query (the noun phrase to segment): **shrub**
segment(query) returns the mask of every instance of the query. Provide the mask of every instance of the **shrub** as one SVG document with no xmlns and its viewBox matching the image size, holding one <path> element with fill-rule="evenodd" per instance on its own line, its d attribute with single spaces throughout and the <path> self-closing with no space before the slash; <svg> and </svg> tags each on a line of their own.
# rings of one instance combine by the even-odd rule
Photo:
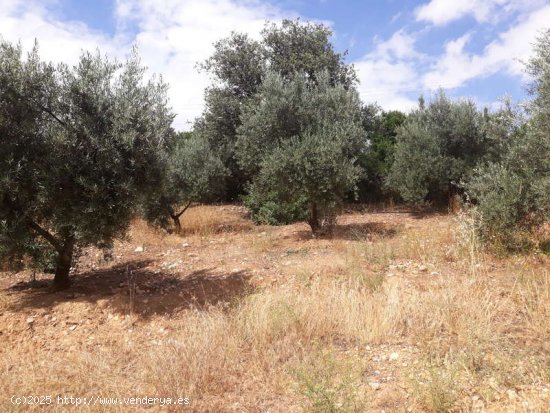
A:
<svg viewBox="0 0 550 413">
<path fill-rule="evenodd" d="M 358 157 L 358 162 L 364 172 L 358 184 L 358 196 L 361 201 L 372 201 L 379 200 L 389 195 L 387 189 L 383 184 L 385 179 L 388 174 L 394 159 L 397 130 L 406 121 L 406 115 L 399 111 L 382 111 L 381 108 L 375 105 L 367 105 L 362 108 L 361 114 L 362 116 L 362 125 L 365 132 L 365 138 L 367 141 L 368 149 Z"/>
</svg>

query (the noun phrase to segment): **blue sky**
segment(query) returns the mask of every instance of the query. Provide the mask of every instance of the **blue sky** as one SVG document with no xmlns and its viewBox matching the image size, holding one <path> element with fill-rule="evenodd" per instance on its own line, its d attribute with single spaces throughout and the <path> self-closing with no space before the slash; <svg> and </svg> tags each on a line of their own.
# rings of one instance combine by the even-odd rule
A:
<svg viewBox="0 0 550 413">
<path fill-rule="evenodd" d="M 389 0 L 368 1 L 336 0 L 34 0 L 0 0 L 0 35 L 10 41 L 21 41 L 26 48 L 30 48 L 35 37 L 39 39 L 41 54 L 45 59 L 74 63 L 83 49 L 100 49 L 111 56 L 123 59 L 133 44 L 137 44 L 144 62 L 152 73 L 161 73 L 170 85 L 170 99 L 177 116 L 175 126 L 179 129 L 188 129 L 193 119 L 201 113 L 203 105 L 203 91 L 210 81 L 206 74 L 197 72 L 195 65 L 210 55 L 214 41 L 229 34 L 231 30 L 244 31 L 257 38 L 265 21 L 296 18 L 327 23 L 334 31 L 333 42 L 339 51 L 348 50 L 347 61 L 354 64 L 361 82 L 359 88 L 363 102 L 379 102 L 382 108 L 408 110 L 415 106 L 419 94 L 428 97 L 441 87 L 451 96 L 472 98 L 481 106 L 495 107 L 500 97 L 508 95 L 517 101 L 525 99 L 524 86 L 527 81 L 520 62 L 529 58 L 532 42 L 542 29 L 550 27 L 550 2 L 546 0 Z"/>
</svg>

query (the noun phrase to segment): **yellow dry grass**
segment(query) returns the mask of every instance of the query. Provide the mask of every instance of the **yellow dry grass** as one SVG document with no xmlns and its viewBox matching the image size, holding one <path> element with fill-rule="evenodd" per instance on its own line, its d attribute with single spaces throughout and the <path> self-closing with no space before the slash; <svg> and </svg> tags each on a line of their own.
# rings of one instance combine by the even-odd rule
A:
<svg viewBox="0 0 550 413">
<path fill-rule="evenodd" d="M 133 395 L 188 397 L 191 403 L 184 407 L 154 406 L 146 411 L 249 412 L 316 412 L 425 411 L 550 412 L 550 277 L 545 256 L 521 256 L 499 259 L 484 254 L 464 223 L 444 215 L 421 218 L 384 215 L 385 224 L 397 229 L 390 237 L 386 231 L 351 231 L 349 238 L 312 240 L 294 236 L 302 227 L 262 228 L 252 229 L 240 214 L 214 207 L 193 208 L 182 222 L 188 234 L 207 239 L 228 238 L 228 248 L 247 247 L 250 268 L 265 280 L 271 273 L 277 282 L 261 283 L 237 299 L 204 308 L 188 308 L 170 316 L 161 315 L 145 320 L 123 315 L 115 322 L 110 318 L 96 326 L 93 334 L 103 339 L 95 348 L 83 345 L 90 337 L 73 337 L 66 331 L 53 331 L 37 345 L 27 330 L 16 347 L 0 347 L 0 394 L 5 395 L 70 394 L 89 397 L 98 394 L 121 398 Z M 174 245 L 182 239 L 135 226 L 133 235 L 152 244 Z M 126 411 L 126 406 L 86 406 L 86 411 Z M 19 409 L 4 398 L 0 401 L 1 411 L 27 411 L 29 405 Z M 260 273 L 260 264 L 271 255 L 278 257 L 272 267 Z M 345 219 L 371 222 L 379 217 L 356 214 Z M 226 220 L 231 223 L 230 230 L 216 231 Z M 51 406 L 52 411 L 65 411 L 67 406 Z M 0 339 L 11 333 L 6 325 Z"/>
</svg>

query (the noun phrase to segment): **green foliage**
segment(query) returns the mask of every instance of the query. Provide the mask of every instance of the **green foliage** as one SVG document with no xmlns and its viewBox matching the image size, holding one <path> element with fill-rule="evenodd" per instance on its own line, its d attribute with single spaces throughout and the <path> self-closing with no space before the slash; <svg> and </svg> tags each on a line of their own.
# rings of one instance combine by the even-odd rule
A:
<svg viewBox="0 0 550 413">
<path fill-rule="evenodd" d="M 219 155 L 228 170 L 225 199 L 233 199 L 244 192 L 246 182 L 250 180 L 252 172 L 238 164 L 235 149 L 237 142 L 237 131 L 241 125 L 242 108 L 252 105 L 256 95 L 264 87 L 263 83 L 270 73 L 277 73 L 285 80 L 293 79 L 297 75 L 306 76 L 313 84 L 322 73 L 326 73 L 332 85 L 339 84 L 349 88 L 355 83 L 356 77 L 351 66 L 346 65 L 341 54 L 335 52 L 330 42 L 331 30 L 321 24 L 303 23 L 297 20 L 285 20 L 280 24 L 266 24 L 260 41 L 255 41 L 243 34 L 233 33 L 227 38 L 215 43 L 215 53 L 202 65 L 203 69 L 214 75 L 217 84 L 207 90 L 205 95 L 206 107 L 202 117 L 196 122 L 195 129 L 199 135 L 208 142 L 212 150 Z"/>
<path fill-rule="evenodd" d="M 368 142 L 368 147 L 366 151 L 359 156 L 358 161 L 364 172 L 364 175 L 358 184 L 359 192 L 359 199 L 363 201 L 369 200 L 372 201 L 382 198 L 384 191 L 383 183 L 393 163 L 397 130 L 406 120 L 406 115 L 398 111 L 383 112 L 377 105 L 367 105 L 362 108 L 361 114 L 362 116 L 362 123 Z"/>
<path fill-rule="evenodd" d="M 362 151 L 364 143 L 360 112 L 360 102 L 356 91 L 340 85 L 332 86 L 329 74 L 319 74 L 315 82 L 304 76 L 296 76 L 288 81 L 278 74 L 269 74 L 264 81 L 257 96 L 243 108 L 242 123 L 238 130 L 236 154 L 241 165 L 252 177 L 252 182 L 246 202 L 258 222 L 285 223 L 306 217 L 314 232 L 332 223 L 346 193 L 353 189 L 360 172 L 355 166 L 355 156 Z"/>
<path fill-rule="evenodd" d="M 448 183 L 448 177 L 445 165 L 445 159 L 441 152 L 438 140 L 434 133 L 422 122 L 417 119 L 411 119 L 400 128 L 398 134 L 398 142 L 394 156 L 394 161 L 387 179 L 392 188 L 396 190 L 406 202 L 421 202 L 428 198 L 428 194 L 438 194 L 446 191 Z"/>
<path fill-rule="evenodd" d="M 304 411 L 314 413 L 355 413 L 364 412 L 367 404 L 367 399 L 362 378 L 363 366 L 355 360 L 340 359 L 332 352 L 323 353 L 315 349 L 309 354 L 293 372 L 299 393 L 304 396 L 306 403 Z"/>
<path fill-rule="evenodd" d="M 211 202 L 223 194 L 224 182 L 227 172 L 220 158 L 210 150 L 208 143 L 195 134 L 181 133 L 177 137 L 169 153 L 166 165 L 166 175 L 163 181 L 159 182 L 161 194 L 146 205 L 145 214 L 148 220 L 164 228 L 168 227 L 169 217 L 173 220 L 178 230 L 180 229 L 180 217 L 188 207 L 181 207 L 194 202 Z"/>
<path fill-rule="evenodd" d="M 261 183 L 252 183 L 249 187 L 248 193 L 243 198 L 243 202 L 251 212 L 253 220 L 258 224 L 277 225 L 282 225 L 307 219 L 307 199 L 303 196 L 299 195 L 293 198 L 286 198 L 284 202 L 280 202 L 283 194 Z"/>
<path fill-rule="evenodd" d="M 216 154 L 222 161 L 228 172 L 224 181 L 225 189 L 225 199 L 233 199 L 238 195 L 243 192 L 247 177 L 238 164 L 235 158 L 234 149 L 236 138 L 236 129 L 240 124 L 241 106 L 246 99 L 233 93 L 229 87 L 213 87 L 208 89 L 205 94 L 205 110 L 202 117 L 198 119 L 194 126 L 194 130 L 198 137 L 208 143 L 210 150 Z"/>
<path fill-rule="evenodd" d="M 548 195 L 550 191 L 550 137 L 537 134 L 536 125 L 530 125 L 526 132 L 513 136 L 499 162 L 489 162 L 477 167 L 471 179 L 464 185 L 470 198 L 474 200 L 481 215 L 480 230 L 484 239 L 508 248 L 518 249 L 528 246 L 531 242 L 525 235 L 533 228 L 548 220 L 550 212 L 550 203 Z"/>
<path fill-rule="evenodd" d="M 315 133 L 330 125 L 341 123 L 348 123 L 353 131 L 343 144 L 345 152 L 350 156 L 355 155 L 363 149 L 364 142 L 361 127 L 360 102 L 357 92 L 340 85 L 333 86 L 327 73 L 319 75 L 317 81 L 313 82 L 305 76 L 297 76 L 289 81 L 277 74 L 268 74 L 258 94 L 242 110 L 242 124 L 239 128 L 236 145 L 237 158 L 243 169 L 253 176 L 259 171 L 261 161 L 278 146 L 295 136 L 300 136 L 307 132 Z"/>
<path fill-rule="evenodd" d="M 533 99 L 530 103 L 529 108 L 534 119 L 536 132 L 548 136 L 550 129 L 550 29 L 546 29 L 538 38 L 534 46 L 534 54 L 526 66 L 526 70 L 533 80 L 528 90 Z"/>
<path fill-rule="evenodd" d="M 291 79 L 297 74 L 305 74 L 308 79 L 315 81 L 318 75 L 327 72 L 332 85 L 342 85 L 346 88 L 352 87 L 357 79 L 353 67 L 345 64 L 343 55 L 335 51 L 330 40 L 332 33 L 331 29 L 322 24 L 303 22 L 285 19 L 278 25 L 273 23 L 267 24 L 262 32 L 263 41 L 262 43 L 266 64 L 270 71 L 277 73 L 285 79 Z"/>
<path fill-rule="evenodd" d="M 104 244 L 123 236 L 139 206 L 162 180 L 164 167 L 164 153 L 173 117 L 166 105 L 166 86 L 160 82 L 143 80 L 144 71 L 135 52 L 124 64 L 109 61 L 98 54 L 84 53 L 75 67 L 55 66 L 41 61 L 36 48 L 23 60 L 21 47 L 2 42 L 0 46 L 0 134 L 2 141 L 0 148 L 0 221 L 3 259 L 16 256 L 29 258 L 38 262 L 52 250 L 56 252 L 56 280 L 66 284 L 75 245 Z"/>
<path fill-rule="evenodd" d="M 248 35 L 234 32 L 228 37 L 219 41 L 214 44 L 215 53 L 201 65 L 201 68 L 211 73 L 218 79 L 225 84 L 227 92 L 238 98 L 249 97 L 255 94 L 262 81 L 264 70 L 264 52 L 263 47 L 259 42 L 252 40 Z"/>
<path fill-rule="evenodd" d="M 491 158 L 489 162 L 479 166 L 470 180 L 466 182 L 465 187 L 468 194 L 476 203 L 481 216 L 480 230 L 483 238 L 508 248 L 522 248 L 532 243 L 531 230 L 549 220 L 550 212 L 550 127 L 550 29 L 542 34 L 534 48 L 535 54 L 527 65 L 527 70 L 534 80 L 529 90 L 534 97 L 528 107 L 531 117 L 526 123 L 509 105 L 500 111 L 500 117 L 494 119 L 497 127 L 493 127 L 501 151 L 500 156 Z M 544 243 L 548 240 L 538 240 Z"/>
<path fill-rule="evenodd" d="M 487 141 L 484 131 L 484 118 L 471 101 L 452 101 L 441 92 L 426 106 L 421 102 L 419 109 L 410 114 L 403 126 L 399 128 L 396 136 L 395 159 L 386 181 L 388 187 L 397 191 L 406 202 L 419 203 L 426 201 L 444 202 L 452 192 L 458 190 L 458 184 L 487 152 Z"/>
</svg>

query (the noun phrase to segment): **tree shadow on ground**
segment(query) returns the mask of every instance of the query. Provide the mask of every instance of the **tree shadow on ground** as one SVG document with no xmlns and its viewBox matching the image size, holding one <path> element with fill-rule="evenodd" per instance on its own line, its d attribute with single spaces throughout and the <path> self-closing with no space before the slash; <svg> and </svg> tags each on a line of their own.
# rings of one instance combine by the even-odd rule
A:
<svg viewBox="0 0 550 413">
<path fill-rule="evenodd" d="M 38 289 L 36 283 L 21 282 L 9 288 L 7 292 L 21 294 L 9 310 L 16 311 L 28 309 L 50 309 L 65 302 L 85 302 L 111 308 L 115 312 L 127 314 L 131 313 L 143 318 L 158 314 L 171 315 L 183 310 L 192 308 L 200 310 L 219 305 L 227 307 L 235 303 L 239 298 L 251 293 L 255 290 L 250 282 L 250 274 L 244 271 L 221 273 L 213 269 L 204 269 L 186 274 L 170 272 L 152 268 L 153 260 L 135 260 L 122 263 L 109 267 L 74 275 L 70 289 L 58 292 L 52 291 L 49 285 L 40 280 Z"/>
<path fill-rule="evenodd" d="M 320 239 L 339 240 L 362 241 L 383 238 L 390 238 L 394 237 L 399 233 L 401 229 L 399 225 L 395 225 L 377 222 L 369 222 L 367 223 L 358 223 L 336 224 L 330 233 L 317 234 L 315 238 Z M 301 240 L 311 239 L 313 236 L 311 232 L 312 231 L 305 230 L 294 233 L 296 237 Z"/>
</svg>

